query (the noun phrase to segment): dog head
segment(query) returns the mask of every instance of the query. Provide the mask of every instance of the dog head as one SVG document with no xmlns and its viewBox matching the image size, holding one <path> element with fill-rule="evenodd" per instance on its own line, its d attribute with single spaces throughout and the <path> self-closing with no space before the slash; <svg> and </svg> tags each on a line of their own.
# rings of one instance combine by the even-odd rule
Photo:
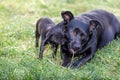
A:
<svg viewBox="0 0 120 80">
<path fill-rule="evenodd" d="M 62 11 L 62 13 L 61 13 L 64 23 L 64 24 L 67 28 L 66 27 L 66 32 L 65 36 L 66 34 L 68 41 L 67 39 L 68 43 L 69 51 L 73 53 L 74 51 L 74 53 L 82 50 L 89 41 L 90 39 L 90 35 L 93 34 L 94 34 L 93 31 L 95 29 L 99 26 L 101 26 L 101 23 L 99 21 L 95 20 L 90 20 L 89 22 L 85 22 L 85 21 L 78 19 L 80 18 L 74 17 L 74 15 L 69 11 Z"/>
<path fill-rule="evenodd" d="M 46 37 L 46 41 L 48 41 L 48 42 L 57 44 L 62 45 L 64 44 L 66 40 L 65 37 L 65 31 L 64 33 L 65 30 L 63 26 L 62 28 L 63 22 L 62 22 L 58 24 L 53 27 L 47 32 Z"/>
</svg>

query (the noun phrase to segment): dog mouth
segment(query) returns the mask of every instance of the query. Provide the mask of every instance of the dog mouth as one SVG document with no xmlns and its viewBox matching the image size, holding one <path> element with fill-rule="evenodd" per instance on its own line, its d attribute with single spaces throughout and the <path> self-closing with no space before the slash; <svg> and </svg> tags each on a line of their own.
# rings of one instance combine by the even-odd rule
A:
<svg viewBox="0 0 120 80">
<path fill-rule="evenodd" d="M 84 51 L 82 48 L 75 50 L 72 48 L 69 49 L 69 50 L 71 54 L 82 54 Z"/>
<path fill-rule="evenodd" d="M 75 50 L 71 48 L 70 50 L 69 48 L 70 53 L 75 54 L 79 52 L 77 51 L 82 51 L 80 49 L 76 50 Z"/>
</svg>

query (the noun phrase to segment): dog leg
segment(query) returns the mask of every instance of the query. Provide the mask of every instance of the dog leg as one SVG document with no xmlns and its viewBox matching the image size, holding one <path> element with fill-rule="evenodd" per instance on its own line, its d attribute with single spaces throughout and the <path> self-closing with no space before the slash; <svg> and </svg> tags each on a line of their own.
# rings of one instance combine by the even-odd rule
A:
<svg viewBox="0 0 120 80">
<path fill-rule="evenodd" d="M 96 51 L 96 47 L 94 46 L 95 47 L 91 47 L 91 50 L 90 48 L 87 52 L 86 50 L 86 55 L 84 56 L 80 59 L 79 59 L 73 63 L 71 67 L 74 68 L 80 67 L 92 58 Z"/>
<path fill-rule="evenodd" d="M 40 46 L 40 50 L 39 57 L 41 60 L 43 58 L 43 54 L 44 48 L 46 44 L 46 39 L 42 38 L 41 41 L 42 41 Z"/>
<path fill-rule="evenodd" d="M 53 47 L 53 50 L 52 57 L 55 58 L 56 56 L 58 45 L 56 44 L 51 46 Z"/>
<path fill-rule="evenodd" d="M 71 64 L 71 58 L 72 60 L 71 56 L 68 56 L 64 53 L 62 53 L 62 60 L 63 58 L 62 66 L 65 67 L 69 67 Z"/>
</svg>

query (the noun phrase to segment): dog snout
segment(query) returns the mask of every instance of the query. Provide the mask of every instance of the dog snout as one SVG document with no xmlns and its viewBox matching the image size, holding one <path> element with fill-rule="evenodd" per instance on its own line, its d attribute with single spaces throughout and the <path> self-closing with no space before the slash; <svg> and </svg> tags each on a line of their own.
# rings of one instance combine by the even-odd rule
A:
<svg viewBox="0 0 120 80">
<path fill-rule="evenodd" d="M 80 49 L 80 45 L 76 44 L 74 44 L 73 47 L 74 50 L 76 51 Z"/>
</svg>

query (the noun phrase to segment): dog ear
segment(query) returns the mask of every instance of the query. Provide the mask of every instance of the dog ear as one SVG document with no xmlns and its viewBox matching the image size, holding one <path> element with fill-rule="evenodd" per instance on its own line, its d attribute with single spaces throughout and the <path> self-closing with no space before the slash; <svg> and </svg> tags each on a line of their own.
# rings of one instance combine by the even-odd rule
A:
<svg viewBox="0 0 120 80">
<path fill-rule="evenodd" d="M 98 28 L 100 26 L 102 29 L 102 25 L 100 21 L 96 20 L 92 20 L 88 23 L 90 23 L 90 33 L 94 30 Z"/>
<path fill-rule="evenodd" d="M 64 21 L 64 24 L 66 24 L 71 21 L 74 17 L 72 13 L 73 12 L 67 11 L 63 11 L 62 10 L 61 15 Z"/>
</svg>

